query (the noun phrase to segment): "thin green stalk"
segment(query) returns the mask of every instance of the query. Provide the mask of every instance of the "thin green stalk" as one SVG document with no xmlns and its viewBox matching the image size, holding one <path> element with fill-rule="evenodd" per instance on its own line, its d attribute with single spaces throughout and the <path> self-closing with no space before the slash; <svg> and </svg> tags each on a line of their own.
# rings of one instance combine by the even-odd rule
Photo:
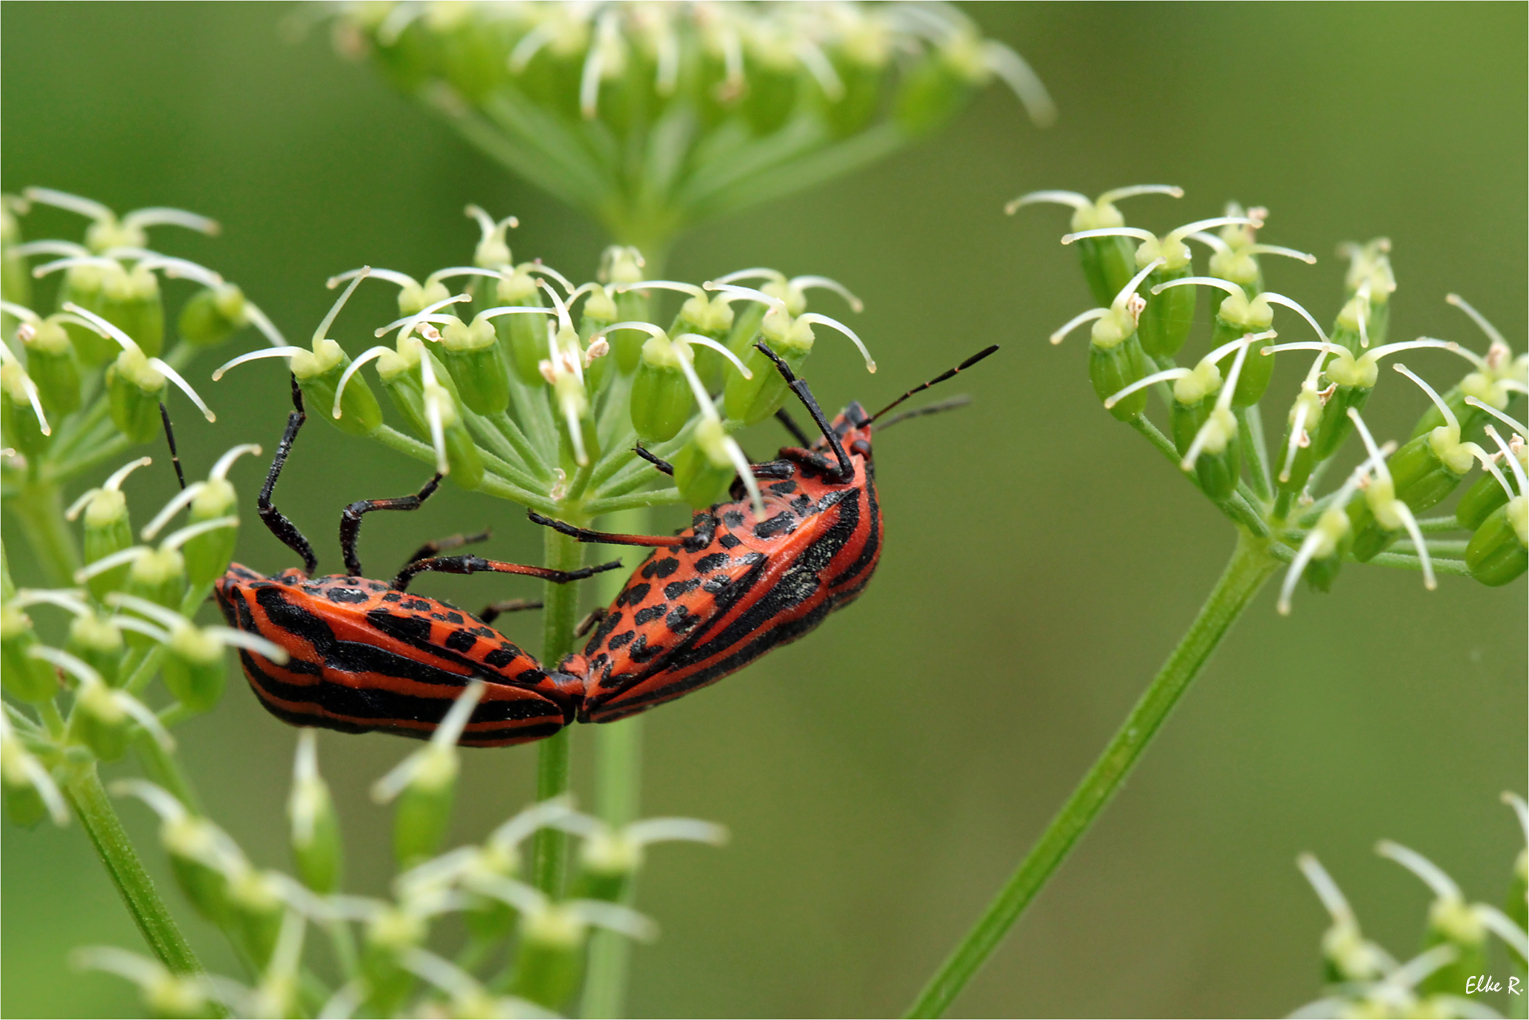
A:
<svg viewBox="0 0 1529 1020">
<path fill-rule="evenodd" d="M 159 960 L 174 973 L 197 974 L 203 969 L 141 864 L 101 783 L 94 762 L 74 771 L 65 788 L 70 803 L 144 937 Z"/>
<path fill-rule="evenodd" d="M 1277 567 L 1264 542 L 1240 532 L 1237 546 L 1227 566 L 1191 626 L 1098 759 L 1002 889 L 909 1008 L 907 1017 L 941 1017 L 999 944 L 1112 797 L 1187 688 L 1203 668 L 1232 625 Z"/>
<path fill-rule="evenodd" d="M 1254 492 L 1260 502 L 1267 502 L 1272 495 L 1271 475 L 1259 405 L 1254 405 L 1234 412 L 1239 424 L 1239 440 L 1242 446 L 1244 460 L 1248 463 Z"/>
<path fill-rule="evenodd" d="M 47 574 L 49 585 L 56 587 L 72 587 L 74 573 L 81 565 L 80 554 L 65 519 L 61 488 L 55 483 L 33 479 L 24 484 L 10 504 L 21 524 L 29 546 Z"/>
<path fill-rule="evenodd" d="M 1398 552 L 1382 552 L 1372 557 L 1368 563 L 1380 566 L 1421 571 L 1423 564 L 1417 555 Z M 1471 576 L 1468 564 L 1464 560 L 1430 557 L 1430 565 L 1436 575 L 1462 576 L 1467 577 Z"/>
<path fill-rule="evenodd" d="M 637 820 L 641 805 L 642 715 L 596 727 L 595 814 L 608 824 L 618 828 Z M 580 1012 L 587 1018 L 610 1018 L 623 1016 L 631 943 L 625 936 L 602 929 L 591 934 L 586 982 Z M 609 530 L 620 533 L 647 533 L 651 528 L 651 515 L 642 509 L 612 515 L 601 523 Z M 620 571 L 602 575 L 597 587 L 602 604 L 612 600 L 627 580 Z M 595 554 L 602 558 L 620 553 L 619 547 L 601 547 Z M 623 901 L 630 905 L 634 898 L 635 879 L 628 883 Z"/>
<path fill-rule="evenodd" d="M 578 587 L 574 584 L 558 584 L 547 582 L 543 609 L 544 633 L 542 662 L 552 669 L 572 650 L 578 607 Z M 567 835 L 561 831 L 545 828 L 536 833 L 533 854 L 533 877 L 535 886 L 553 898 L 560 897 L 564 887 Z M 546 800 L 565 794 L 569 787 L 569 729 L 565 728 L 557 734 L 540 742 L 538 759 L 537 800 Z M 545 566 L 571 572 L 583 563 L 583 546 L 579 541 L 548 527 L 544 532 Z"/>
</svg>

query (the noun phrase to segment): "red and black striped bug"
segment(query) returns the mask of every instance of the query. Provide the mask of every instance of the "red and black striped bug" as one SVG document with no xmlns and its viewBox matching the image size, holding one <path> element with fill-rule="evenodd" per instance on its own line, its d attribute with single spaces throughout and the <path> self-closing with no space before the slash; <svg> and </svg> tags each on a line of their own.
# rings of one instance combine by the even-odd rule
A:
<svg viewBox="0 0 1529 1020">
<path fill-rule="evenodd" d="M 758 519 L 737 482 L 730 501 L 695 513 L 691 528 L 672 537 L 617 535 L 594 532 L 531 513 L 532 520 L 588 542 L 658 547 L 635 571 L 606 611 L 582 654 L 568 657 L 558 668 L 584 680 L 583 698 L 576 717 L 582 722 L 609 722 L 638 713 L 724 678 L 775 647 L 799 639 L 861 594 L 880 561 L 883 527 L 874 480 L 871 440 L 875 421 L 909 397 L 951 377 L 998 350 L 993 345 L 898 398 L 873 416 L 854 402 L 829 423 L 804 382 L 762 342 L 754 345 L 774 362 L 823 434 L 813 442 L 785 414 L 779 416 L 802 446 L 781 448 L 775 461 L 750 466 L 762 485 L 765 516 Z M 639 450 L 662 471 L 672 472 L 666 463 Z M 907 413 L 907 418 L 946 408 L 930 407 Z"/>
<path fill-rule="evenodd" d="M 229 625 L 265 637 L 288 651 L 290 659 L 279 665 L 256 652 L 240 649 L 243 670 L 262 706 L 287 723 L 356 733 L 374 730 L 427 739 L 471 679 L 483 679 L 487 686 L 459 742 L 469 746 L 502 746 L 546 738 L 574 720 L 584 685 L 580 678 L 543 669 L 537 660 L 487 624 L 500 612 L 536 605 L 522 602 L 495 603 L 476 617 L 441 601 L 407 592 L 410 581 L 422 572 L 522 574 L 564 584 L 621 566 L 619 561 L 568 572 L 488 560 L 472 555 L 440 556 L 443 551 L 486 538 L 488 533 L 428 543 L 411 557 L 391 583 L 365 579 L 355 551 L 363 514 L 376 510 L 415 510 L 438 488 L 438 474 L 413 496 L 353 502 L 343 514 L 339 533 L 347 574 L 313 577 L 317 563 L 310 543 L 271 502 L 272 492 L 306 414 L 295 378 L 291 387 L 295 406 L 257 502 L 259 516 L 273 534 L 301 557 L 305 565 L 268 577 L 234 563 L 216 585 L 216 598 Z"/>
</svg>

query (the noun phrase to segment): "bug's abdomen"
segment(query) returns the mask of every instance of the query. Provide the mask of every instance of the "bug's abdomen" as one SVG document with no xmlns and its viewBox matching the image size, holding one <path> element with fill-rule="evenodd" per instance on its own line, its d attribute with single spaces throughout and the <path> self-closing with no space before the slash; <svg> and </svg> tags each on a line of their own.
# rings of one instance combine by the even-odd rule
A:
<svg viewBox="0 0 1529 1020">
<path fill-rule="evenodd" d="M 485 679 L 487 687 L 459 743 L 492 747 L 548 737 L 572 719 L 581 686 L 560 674 L 548 675 L 534 659 L 475 618 L 436 600 L 395 592 L 380 583 L 336 576 L 308 581 L 239 577 L 233 569 L 218 587 L 218 600 L 230 625 L 273 640 L 291 655 L 282 666 L 254 652 L 241 650 L 240 660 L 252 689 L 267 710 L 288 723 L 355 732 L 378 730 L 427 740 L 471 678 Z"/>
<path fill-rule="evenodd" d="M 740 669 L 768 651 L 806 635 L 834 611 L 857 598 L 879 563 L 882 523 L 873 483 L 811 493 L 819 497 L 800 519 L 802 541 L 784 544 L 779 551 L 757 556 L 754 567 L 722 580 L 706 604 L 684 608 L 693 623 L 685 633 L 675 633 L 669 622 L 676 614 L 657 589 L 649 592 L 636 612 L 619 597 L 608 617 L 622 611 L 647 626 L 616 650 L 609 647 L 621 638 L 620 627 L 602 627 L 606 637 L 590 644 L 585 696 L 579 715 L 581 721 L 606 722 L 632 715 L 705 686 Z M 630 651 L 641 640 L 640 652 L 656 660 L 646 668 Z M 634 584 L 622 593 L 629 600 Z M 735 546 L 734 554 L 747 551 Z"/>
</svg>

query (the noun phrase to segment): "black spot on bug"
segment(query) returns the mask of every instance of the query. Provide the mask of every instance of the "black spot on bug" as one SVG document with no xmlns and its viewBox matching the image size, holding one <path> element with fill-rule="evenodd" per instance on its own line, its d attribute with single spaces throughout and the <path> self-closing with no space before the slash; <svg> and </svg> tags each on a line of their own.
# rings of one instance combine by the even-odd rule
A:
<svg viewBox="0 0 1529 1020">
<path fill-rule="evenodd" d="M 607 647 L 612 650 L 618 649 L 631 642 L 636 635 L 635 630 L 629 630 L 612 636 L 607 643 Z"/>
<path fill-rule="evenodd" d="M 639 583 L 626 589 L 622 594 L 619 604 L 623 605 L 636 606 L 646 599 L 652 587 L 649 583 Z"/>
<path fill-rule="evenodd" d="M 429 601 L 423 599 L 411 598 L 400 603 L 400 608 L 412 612 L 428 612 L 433 608 L 433 604 Z"/>
<path fill-rule="evenodd" d="M 728 510 L 722 516 L 722 520 L 724 525 L 729 528 L 736 528 L 741 526 L 743 522 L 743 515 L 741 511 L 735 510 Z"/>
<path fill-rule="evenodd" d="M 447 622 L 459 626 L 465 624 L 465 619 L 461 613 L 453 611 L 447 614 L 445 618 Z"/>
<path fill-rule="evenodd" d="M 722 566 L 727 562 L 729 557 L 724 553 L 713 553 L 700 558 L 694 562 L 693 567 L 697 572 L 708 573 Z"/>
<path fill-rule="evenodd" d="M 497 636 L 497 632 L 487 625 L 480 626 L 469 628 L 469 632 L 479 637 L 492 638 Z"/>
<path fill-rule="evenodd" d="M 792 514 L 783 512 L 760 523 L 756 524 L 753 530 L 755 536 L 759 538 L 769 538 L 781 534 L 787 534 L 795 530 L 796 520 Z"/>
<path fill-rule="evenodd" d="M 540 683 L 546 676 L 541 670 L 532 668 L 525 670 L 515 676 L 515 681 L 529 686 Z"/>
<path fill-rule="evenodd" d="M 445 647 L 452 650 L 465 653 L 473 648 L 477 642 L 477 637 L 465 630 L 457 630 L 450 633 L 443 642 Z"/>
<path fill-rule="evenodd" d="M 769 492 L 780 495 L 789 495 L 797 491 L 797 482 L 789 480 L 768 485 Z"/>
<path fill-rule="evenodd" d="M 441 622 L 448 622 L 448 614 L 440 612 L 433 612 L 429 614 L 431 619 Z"/>
<path fill-rule="evenodd" d="M 724 549 L 731 549 L 740 545 L 742 541 L 732 535 L 724 533 L 718 537 L 717 541 Z"/>
<path fill-rule="evenodd" d="M 505 645 L 488 653 L 483 660 L 486 665 L 496 668 L 502 668 L 517 658 L 520 653 L 518 649 L 510 645 Z"/>
<path fill-rule="evenodd" d="M 400 601 L 404 598 L 403 594 L 396 591 L 383 595 L 382 600 L 385 602 L 390 602 L 395 603 Z"/>
<path fill-rule="evenodd" d="M 661 645 L 648 646 L 646 635 L 643 635 L 631 648 L 628 654 L 631 659 L 639 664 L 647 662 L 664 652 L 665 648 Z"/>
<path fill-rule="evenodd" d="M 667 604 L 662 603 L 636 611 L 634 615 L 634 622 L 640 626 L 645 625 L 664 616 L 668 609 Z"/>
<path fill-rule="evenodd" d="M 813 507 L 812 500 L 803 494 L 790 502 L 790 507 L 799 515 L 805 516 Z"/>
<path fill-rule="evenodd" d="M 644 578 L 663 578 L 671 575 L 681 566 L 678 557 L 669 556 L 649 563 L 643 567 L 641 573 Z"/>
<path fill-rule="evenodd" d="M 338 603 L 354 604 L 369 601 L 370 596 L 365 592 L 357 588 L 343 587 L 332 587 L 327 589 L 326 594 L 329 600 Z"/>
<path fill-rule="evenodd" d="M 673 611 L 669 613 L 665 621 L 668 628 L 674 633 L 681 634 L 688 632 L 701 622 L 701 617 L 690 613 L 686 606 L 676 606 Z"/>
<path fill-rule="evenodd" d="M 698 587 L 701 582 L 699 578 L 691 578 L 684 580 L 672 582 L 665 586 L 664 591 L 665 597 L 670 600 L 677 599 Z"/>
<path fill-rule="evenodd" d="M 732 585 L 733 579 L 725 575 L 717 577 L 711 578 L 704 583 L 703 590 L 709 594 L 716 595 L 724 591 Z"/>
<path fill-rule="evenodd" d="M 372 581 L 367 581 L 367 589 L 373 592 L 382 592 L 387 590 L 387 585 L 380 582 Z"/>
</svg>

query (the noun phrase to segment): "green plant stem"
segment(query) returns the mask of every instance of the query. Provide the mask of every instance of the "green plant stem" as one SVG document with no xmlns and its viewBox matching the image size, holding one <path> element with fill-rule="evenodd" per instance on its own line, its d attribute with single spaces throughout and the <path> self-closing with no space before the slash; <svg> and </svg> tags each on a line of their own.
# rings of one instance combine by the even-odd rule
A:
<svg viewBox="0 0 1529 1020">
<path fill-rule="evenodd" d="M 64 517 L 61 489 L 56 483 L 31 479 L 11 502 L 33 553 L 47 574 L 49 584 L 55 587 L 70 587 L 74 584 L 73 574 L 81 565 L 80 554 Z"/>
<path fill-rule="evenodd" d="M 1240 532 L 1236 551 L 1190 627 L 1098 759 L 1002 889 L 911 1005 L 905 1017 L 938 1017 L 944 1013 L 998 945 L 1112 797 L 1179 700 L 1234 623 L 1278 566 L 1267 550 L 1267 542 Z"/>
<path fill-rule="evenodd" d="M 156 956 L 170 971 L 181 974 L 201 973 L 201 966 L 142 866 L 101 783 L 94 762 L 79 768 L 64 786 L 70 803 L 145 939 Z"/>
<path fill-rule="evenodd" d="M 641 795 L 642 715 L 596 727 L 595 814 L 616 829 L 638 819 Z M 624 935 L 601 929 L 591 935 L 586 981 L 580 1011 L 587 1018 L 610 1018 L 623 1016 L 631 943 Z M 652 530 L 651 514 L 644 510 L 632 510 L 612 515 L 601 523 L 611 532 L 642 534 Z M 617 571 L 602 576 L 597 587 L 602 604 L 611 601 L 625 583 L 627 575 Z M 627 551 L 617 547 L 601 547 L 596 554 L 603 559 Z M 635 879 L 627 883 L 623 902 L 630 906 L 635 894 Z"/>
<path fill-rule="evenodd" d="M 548 669 L 555 668 L 572 649 L 578 606 L 578 587 L 574 584 L 558 584 L 547 582 L 543 608 L 544 632 L 542 661 Z M 540 742 L 538 747 L 537 800 L 547 800 L 566 794 L 570 783 L 570 730 L 566 727 L 557 734 Z M 536 887 L 553 898 L 560 898 L 564 887 L 567 835 L 558 830 L 543 827 L 535 836 L 533 856 L 533 876 Z M 544 532 L 545 566 L 571 572 L 583 564 L 583 544 L 549 527 Z"/>
<path fill-rule="evenodd" d="M 1260 411 L 1258 404 L 1234 412 L 1239 424 L 1239 441 L 1242 445 L 1243 459 L 1248 463 L 1253 491 L 1259 502 L 1267 502 L 1271 497 L 1270 470 Z"/>
</svg>

